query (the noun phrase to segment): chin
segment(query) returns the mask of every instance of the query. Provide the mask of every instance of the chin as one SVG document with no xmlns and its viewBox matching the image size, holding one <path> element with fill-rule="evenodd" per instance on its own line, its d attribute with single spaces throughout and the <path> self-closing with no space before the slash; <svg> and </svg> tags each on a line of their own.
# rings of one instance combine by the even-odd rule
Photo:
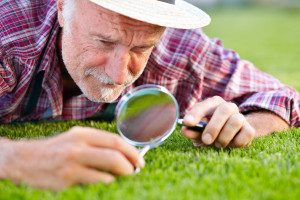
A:
<svg viewBox="0 0 300 200">
<path fill-rule="evenodd" d="M 88 99 L 94 102 L 101 103 L 111 103 L 115 101 L 120 95 L 124 89 L 124 88 L 111 89 L 109 88 L 102 88 L 99 90 L 97 90 L 97 92 L 90 93 L 86 92 L 88 93 L 83 92 Z"/>
</svg>

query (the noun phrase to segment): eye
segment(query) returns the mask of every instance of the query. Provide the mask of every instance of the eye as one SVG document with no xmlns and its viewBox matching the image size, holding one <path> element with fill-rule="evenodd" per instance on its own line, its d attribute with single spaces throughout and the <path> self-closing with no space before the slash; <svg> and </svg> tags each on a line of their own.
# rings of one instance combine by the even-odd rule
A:
<svg viewBox="0 0 300 200">
<path fill-rule="evenodd" d="M 132 49 L 134 52 L 143 53 L 148 52 L 146 51 L 152 50 L 153 46 L 149 47 L 136 47 Z"/>
<path fill-rule="evenodd" d="M 108 40 L 99 39 L 101 40 L 97 40 L 99 41 L 99 45 L 98 46 L 103 49 L 114 49 L 116 45 L 116 43 Z"/>
<path fill-rule="evenodd" d="M 114 43 L 110 41 L 103 40 L 99 40 L 100 42 L 101 43 L 107 45 L 113 45 Z"/>
</svg>

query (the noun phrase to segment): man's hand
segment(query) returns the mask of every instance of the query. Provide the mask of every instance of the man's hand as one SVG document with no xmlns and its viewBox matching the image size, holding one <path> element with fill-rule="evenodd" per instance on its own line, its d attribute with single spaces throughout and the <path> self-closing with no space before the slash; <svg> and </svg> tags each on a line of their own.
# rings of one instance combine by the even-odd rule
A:
<svg viewBox="0 0 300 200">
<path fill-rule="evenodd" d="M 208 123 L 203 133 L 190 130 L 185 127 L 182 128 L 182 132 L 184 136 L 192 140 L 195 146 L 201 146 L 214 144 L 218 148 L 223 148 L 227 146 L 236 147 L 241 147 L 248 146 L 254 138 L 255 136 L 266 135 L 276 131 L 278 131 L 289 128 L 286 122 L 276 115 L 269 112 L 252 113 L 245 116 L 240 113 L 238 107 L 233 103 L 227 102 L 220 97 L 217 96 L 210 98 L 195 104 L 191 110 L 187 112 L 184 118 L 184 123 L 189 126 L 194 126 L 201 121 Z"/>
<path fill-rule="evenodd" d="M 128 175 L 133 173 L 135 167 L 143 167 L 145 163 L 143 158 L 139 154 L 136 148 L 130 145 L 119 136 L 108 132 L 92 128 L 80 127 L 74 127 L 66 132 L 57 136 L 43 140 L 21 141 L 0 140 L 0 148 L 1 152 L 0 159 L 0 179 L 9 179 L 16 183 L 24 182 L 34 187 L 43 188 L 50 188 L 56 190 L 62 189 L 68 186 L 78 184 L 102 182 L 108 183 L 114 180 L 113 174 L 118 175 Z"/>
</svg>

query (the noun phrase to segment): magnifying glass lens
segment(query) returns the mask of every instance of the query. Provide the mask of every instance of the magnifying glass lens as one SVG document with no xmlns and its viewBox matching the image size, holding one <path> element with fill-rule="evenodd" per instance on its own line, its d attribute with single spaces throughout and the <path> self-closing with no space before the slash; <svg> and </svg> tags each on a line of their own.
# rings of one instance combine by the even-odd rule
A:
<svg viewBox="0 0 300 200">
<path fill-rule="evenodd" d="M 138 146 L 143 146 L 148 143 L 157 143 L 164 138 L 164 136 L 170 133 L 175 125 L 178 117 L 177 108 L 177 103 L 174 103 L 172 96 L 159 90 L 156 88 L 143 88 L 143 90 L 137 90 L 134 92 L 129 94 L 127 99 L 123 103 L 119 111 L 117 118 L 117 126 L 119 130 L 120 134 L 132 144 Z"/>
</svg>

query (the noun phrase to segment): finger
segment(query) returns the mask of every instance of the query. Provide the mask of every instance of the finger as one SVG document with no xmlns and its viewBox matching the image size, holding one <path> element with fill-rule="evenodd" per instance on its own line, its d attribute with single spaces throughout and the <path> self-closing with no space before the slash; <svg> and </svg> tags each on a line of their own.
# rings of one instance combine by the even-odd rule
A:
<svg viewBox="0 0 300 200">
<path fill-rule="evenodd" d="M 251 141 L 254 139 L 255 135 L 255 131 L 253 127 L 252 127 L 247 121 L 243 127 L 242 127 L 240 132 L 236 135 L 232 142 L 232 146 L 235 147 L 243 147 L 249 145 L 250 145 Z"/>
<path fill-rule="evenodd" d="M 112 174 L 121 175 L 128 175 L 133 173 L 134 171 L 134 167 L 132 164 L 123 154 L 116 150 L 112 149 L 105 148 L 85 147 L 80 156 L 78 156 L 79 158 L 80 163 L 86 166 L 88 166 L 92 168 L 96 168 L 102 171 L 108 171 L 114 173 Z"/>
<path fill-rule="evenodd" d="M 128 143 L 119 136 L 120 135 L 110 133 L 110 132 L 105 131 L 87 127 L 74 127 L 69 131 L 71 132 L 75 135 L 77 141 L 84 142 L 89 145 L 92 146 L 107 148 L 114 149 L 119 151 L 126 156 L 129 161 L 133 164 L 138 167 L 144 167 L 145 163 L 144 159 L 141 157 L 137 149 L 133 146 Z"/>
<path fill-rule="evenodd" d="M 233 103 L 227 102 L 225 102 L 223 103 L 217 107 L 215 111 L 203 132 L 202 139 L 203 142 L 208 145 L 213 143 L 218 136 L 221 131 L 221 130 L 228 120 L 232 114 L 237 113 L 239 112 L 238 107 Z"/>
<path fill-rule="evenodd" d="M 54 175 L 55 179 L 49 182 L 49 180 L 44 178 L 42 182 L 37 183 L 37 181 L 32 182 L 26 182 L 29 184 L 34 187 L 42 188 L 44 189 L 51 188 L 55 190 L 55 191 L 59 191 L 66 188 L 67 187 L 72 186 L 78 184 L 87 184 L 92 183 L 103 182 L 107 184 L 113 181 L 114 180 L 114 176 L 108 173 L 104 172 L 98 171 L 94 169 L 83 166 L 77 165 L 71 165 L 73 166 L 68 165 L 70 166 L 65 166 L 61 168 L 61 169 L 57 171 L 57 176 Z"/>
<path fill-rule="evenodd" d="M 184 123 L 189 126 L 194 126 L 198 123 L 205 117 L 212 115 L 217 107 L 222 103 L 225 101 L 221 98 L 222 97 L 217 96 L 210 98 L 204 100 L 204 101 L 196 103 L 191 110 L 187 112 L 184 118 Z"/>
<path fill-rule="evenodd" d="M 181 131 L 184 136 L 189 139 L 192 139 L 201 138 L 202 133 L 195 131 L 192 130 L 187 128 L 188 127 L 182 127 Z"/>
<path fill-rule="evenodd" d="M 205 145 L 202 141 L 200 137 L 199 139 L 192 139 L 192 140 L 194 147 L 205 147 L 209 145 Z"/>
<path fill-rule="evenodd" d="M 114 182 L 114 176 L 106 172 L 99 171 L 92 168 L 83 167 L 79 167 L 76 174 L 75 183 L 73 184 L 86 184 L 102 182 L 107 184 L 112 182 L 113 180 Z"/>
<path fill-rule="evenodd" d="M 185 127 L 182 127 L 181 132 L 182 130 L 182 133 L 186 138 L 191 139 L 192 142 L 195 147 L 198 147 L 207 146 L 202 142 L 201 137 L 202 134 L 199 132 L 191 130 Z"/>
<path fill-rule="evenodd" d="M 252 141 L 251 141 L 245 146 L 249 147 L 250 146 Z"/>
<path fill-rule="evenodd" d="M 230 142 L 240 130 L 244 124 L 246 120 L 244 116 L 242 114 L 238 113 L 231 115 L 230 117 L 221 131 L 217 138 L 215 142 L 215 146 L 218 148 L 222 148 L 227 146 Z"/>
</svg>

